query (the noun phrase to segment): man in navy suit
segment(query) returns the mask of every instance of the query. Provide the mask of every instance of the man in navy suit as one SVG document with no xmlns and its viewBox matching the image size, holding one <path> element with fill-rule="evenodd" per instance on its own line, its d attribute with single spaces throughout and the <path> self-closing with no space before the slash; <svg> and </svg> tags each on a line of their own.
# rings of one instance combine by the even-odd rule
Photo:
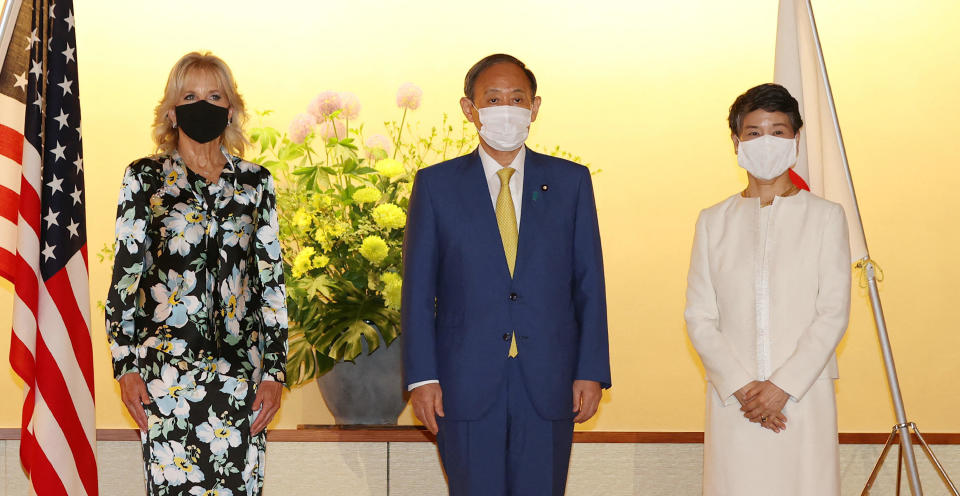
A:
<svg viewBox="0 0 960 496">
<path fill-rule="evenodd" d="M 586 421 L 596 413 L 603 389 L 611 386 L 601 245 L 591 177 L 587 167 L 531 151 L 523 145 L 541 103 L 533 73 L 512 55 L 496 54 L 482 59 L 467 72 L 461 106 L 465 117 L 479 129 L 480 145 L 473 153 L 420 170 L 413 185 L 405 234 L 402 314 L 405 374 L 415 414 L 436 436 L 451 495 L 563 495 L 575 422 Z"/>
</svg>

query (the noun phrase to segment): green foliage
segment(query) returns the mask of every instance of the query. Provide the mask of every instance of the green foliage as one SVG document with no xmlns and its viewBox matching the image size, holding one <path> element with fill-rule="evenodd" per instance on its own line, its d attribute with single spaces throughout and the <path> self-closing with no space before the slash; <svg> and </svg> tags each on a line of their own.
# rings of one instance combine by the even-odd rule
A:
<svg viewBox="0 0 960 496">
<path fill-rule="evenodd" d="M 364 339 L 370 353 L 391 342 L 399 335 L 403 224 L 415 173 L 422 167 L 464 154 L 477 145 L 471 124 L 464 120 L 453 126 L 445 114 L 440 125 L 423 132 L 418 124 L 407 123 L 405 109 L 400 124 L 395 121 L 384 122 L 388 135 L 364 141 L 363 125 L 355 127 L 337 123 L 339 111 L 312 127 L 299 143 L 293 135 L 263 125 L 252 130 L 250 138 L 258 155 L 250 159 L 269 168 L 275 177 L 281 240 L 283 246 L 290 321 L 287 386 L 304 383 L 329 371 L 337 362 L 353 360 L 361 353 Z M 320 133 L 345 128 L 345 136 L 324 136 Z"/>
</svg>

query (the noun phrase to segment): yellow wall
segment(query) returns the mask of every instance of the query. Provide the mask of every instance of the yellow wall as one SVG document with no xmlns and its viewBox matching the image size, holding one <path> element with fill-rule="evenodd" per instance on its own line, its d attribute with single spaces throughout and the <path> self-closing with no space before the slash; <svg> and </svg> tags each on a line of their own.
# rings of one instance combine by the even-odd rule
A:
<svg viewBox="0 0 960 496">
<path fill-rule="evenodd" d="M 183 52 L 209 48 L 230 63 L 250 108 L 276 110 L 267 122 L 283 129 L 317 92 L 328 89 L 354 91 L 363 103 L 361 117 L 373 131 L 385 120 L 400 118 L 393 98 L 398 85 L 409 80 L 424 88 L 424 104 L 413 117 L 432 125 L 444 111 L 455 115 L 464 73 L 480 57 L 500 50 L 516 54 L 537 73 L 544 103 L 530 140 L 535 144 L 559 144 L 603 170 L 595 179 L 606 259 L 614 386 L 588 430 L 701 430 L 703 413 L 703 373 L 683 331 L 682 309 L 688 254 L 697 211 L 742 188 L 745 178 L 736 165 L 725 122 L 727 107 L 742 90 L 772 78 L 777 2 L 719 2 L 712 0 L 577 2 L 493 0 L 470 5 L 440 0 L 413 2 L 214 1 L 122 2 L 85 0 L 76 6 L 91 252 L 111 241 L 116 194 L 124 165 L 150 151 L 149 122 L 170 66 Z M 926 431 L 959 431 L 960 336 L 957 327 L 959 265 L 955 261 L 960 183 L 960 123 L 960 37 L 950 31 L 960 22 L 960 4 L 952 0 L 855 0 L 832 2 L 814 1 L 871 251 L 887 273 L 882 290 L 908 412 Z M 884 431 L 894 423 L 866 292 L 855 288 L 851 326 L 840 350 L 839 410 L 841 431 Z M 94 344 L 99 428 L 130 427 L 112 379 L 101 314 L 94 313 Z M 290 393 L 275 427 L 293 428 L 299 423 L 327 423 L 332 420 L 313 384 Z M 104 298 L 111 270 L 91 257 L 92 300 Z M 9 293 L 0 290 L 0 355 L 8 355 Z M 11 372 L 0 376 L 0 397 L 19 398 L 18 383 Z M 9 400 L 0 409 L 1 427 L 19 425 L 18 408 Z"/>
</svg>

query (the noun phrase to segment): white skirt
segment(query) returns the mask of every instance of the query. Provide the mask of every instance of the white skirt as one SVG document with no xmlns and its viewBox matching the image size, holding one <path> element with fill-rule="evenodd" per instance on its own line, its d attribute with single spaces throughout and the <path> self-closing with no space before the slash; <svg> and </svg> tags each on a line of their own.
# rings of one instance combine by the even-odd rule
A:
<svg viewBox="0 0 960 496">
<path fill-rule="evenodd" d="M 840 496 L 836 402 L 833 379 L 822 379 L 816 381 L 800 402 L 788 400 L 783 412 L 787 418 L 786 429 L 778 434 L 746 419 L 741 411 L 739 402 L 733 399 L 729 405 L 724 406 L 712 384 L 708 384 L 704 449 L 703 496 Z"/>
</svg>

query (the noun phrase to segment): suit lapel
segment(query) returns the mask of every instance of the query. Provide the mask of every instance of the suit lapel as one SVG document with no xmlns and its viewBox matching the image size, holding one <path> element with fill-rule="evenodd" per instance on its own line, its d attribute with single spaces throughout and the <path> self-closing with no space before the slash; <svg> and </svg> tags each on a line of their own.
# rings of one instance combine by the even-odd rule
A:
<svg viewBox="0 0 960 496">
<path fill-rule="evenodd" d="M 487 260 L 504 278 L 510 278 L 509 269 L 507 265 L 495 212 L 491 199 L 488 185 L 478 151 L 474 150 L 469 159 L 464 162 L 461 169 L 459 189 L 464 208 L 467 234 L 470 238 L 475 240 L 481 252 L 491 257 Z"/>
<path fill-rule="evenodd" d="M 524 165 L 524 174 L 521 203 L 521 213 L 518 242 L 518 251 L 514 274 L 514 280 L 523 272 L 533 254 L 536 242 L 538 226 L 542 225 L 541 218 L 545 208 L 545 197 L 544 192 L 540 191 L 541 185 L 546 184 L 546 172 L 540 160 L 540 155 L 527 148 Z"/>
</svg>

